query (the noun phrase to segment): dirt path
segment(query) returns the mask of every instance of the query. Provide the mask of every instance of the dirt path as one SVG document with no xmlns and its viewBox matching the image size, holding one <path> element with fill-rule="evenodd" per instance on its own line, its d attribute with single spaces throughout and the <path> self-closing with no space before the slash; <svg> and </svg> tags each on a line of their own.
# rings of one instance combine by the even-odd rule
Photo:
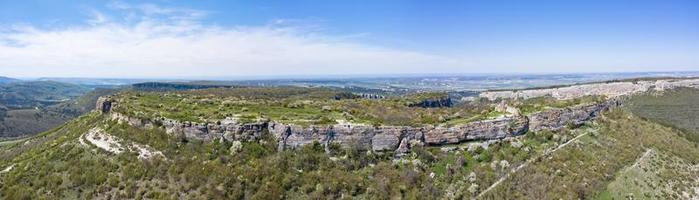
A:
<svg viewBox="0 0 699 200">
<path fill-rule="evenodd" d="M 639 164 L 640 163 L 647 157 L 652 153 L 653 153 L 653 150 L 651 149 L 647 149 L 642 155 L 642 156 L 637 159 L 634 164 L 630 166 L 627 170 L 633 168 L 637 167 Z"/>
<path fill-rule="evenodd" d="M 513 169 L 499 179 L 489 187 L 478 195 L 477 198 L 481 198 L 482 196 L 490 191 L 509 178 L 512 174 L 516 173 L 525 167 L 532 163 L 538 159 L 549 155 L 561 149 L 582 137 L 590 133 L 588 132 L 581 134 L 570 140 L 558 146 L 552 150 L 546 150 L 542 155 L 535 157 L 529 159 L 522 164 Z"/>
</svg>

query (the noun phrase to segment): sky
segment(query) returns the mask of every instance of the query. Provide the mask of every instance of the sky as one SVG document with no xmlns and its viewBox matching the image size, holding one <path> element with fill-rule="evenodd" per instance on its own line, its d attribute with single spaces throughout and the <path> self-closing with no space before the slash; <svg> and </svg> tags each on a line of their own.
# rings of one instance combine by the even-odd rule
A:
<svg viewBox="0 0 699 200">
<path fill-rule="evenodd" d="M 559 73 L 677 71 L 699 71 L 699 0 L 593 0 L 523 1 L 515 0 L 451 1 L 371 0 L 333 1 L 302 0 L 294 1 L 273 0 L 269 1 L 212 0 L 190 1 L 164 0 L 149 1 L 41 0 L 0 0 L 0 76 L 23 77 L 181 78 L 192 77 L 229 77 L 406 74 Z"/>
</svg>

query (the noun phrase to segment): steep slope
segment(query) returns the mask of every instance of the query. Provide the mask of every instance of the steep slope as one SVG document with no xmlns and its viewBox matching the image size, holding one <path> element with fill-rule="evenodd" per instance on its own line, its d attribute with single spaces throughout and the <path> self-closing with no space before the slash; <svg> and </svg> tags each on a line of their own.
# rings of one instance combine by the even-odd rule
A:
<svg viewBox="0 0 699 200">
<path fill-rule="evenodd" d="M 699 120 L 696 120 L 699 115 L 699 89 L 693 88 L 679 88 L 675 90 L 634 95 L 628 102 L 627 106 L 630 111 L 641 117 L 664 125 L 680 129 L 684 132 L 686 137 L 692 141 L 699 142 Z"/>
<path fill-rule="evenodd" d="M 617 175 L 613 182 L 607 186 L 607 190 L 599 195 L 599 199 L 627 199 L 631 198 L 638 199 L 696 199 L 699 192 L 699 165 L 694 161 L 689 161 L 678 156 L 650 148 L 640 155 L 633 164 L 621 170 Z"/>
<path fill-rule="evenodd" d="M 39 81 L 29 81 L 25 82 L 20 82 L 2 85 L 0 85 L 0 103 L 6 107 L 12 109 L 23 109 L 48 106 L 57 104 L 64 101 L 76 98 L 91 90 L 90 88 L 85 87 L 78 85 L 57 82 Z"/>
<path fill-rule="evenodd" d="M 34 87 L 49 87 L 51 88 L 37 89 L 33 90 L 36 94 L 22 96 L 23 101 L 30 103 L 23 103 L 19 108 L 11 109 L 0 105 L 0 138 L 7 137 L 21 137 L 33 135 L 42 132 L 60 125 L 71 119 L 81 115 L 92 110 L 98 97 L 115 93 L 117 89 L 96 89 L 86 93 L 82 96 L 78 97 L 73 96 L 83 92 L 80 86 L 77 92 L 72 89 L 60 89 L 70 91 L 65 94 L 57 94 L 61 91 L 48 91 L 56 85 L 51 84 L 47 85 L 41 84 Z M 61 98 L 69 98 L 71 99 L 59 102 L 55 102 L 50 105 L 33 107 L 26 108 L 30 105 L 34 105 L 35 98 L 40 98 L 45 91 L 53 94 L 45 94 L 48 95 L 67 95 Z M 12 91 L 19 90 L 13 87 Z"/>
<path fill-rule="evenodd" d="M 680 131 L 647 121 L 620 110 L 617 110 L 606 115 L 598 124 L 590 126 L 588 130 L 582 129 L 578 130 L 591 132 L 569 146 L 542 158 L 512 175 L 492 192 L 485 195 L 486 199 L 491 198 L 497 199 L 506 198 L 543 199 L 589 199 L 598 195 L 603 199 L 613 196 L 624 196 L 628 194 L 625 190 L 614 190 L 620 187 L 610 187 L 609 191 L 606 186 L 617 177 L 623 177 L 625 168 L 632 167 L 644 153 L 651 149 L 660 154 L 675 156 L 669 162 L 677 161 L 683 163 L 685 167 L 695 166 L 699 160 L 699 149 L 695 143 L 684 138 Z M 699 193 L 694 192 L 699 185 L 696 181 L 697 172 L 689 169 L 684 169 L 687 173 L 678 172 L 675 176 L 661 175 L 653 184 L 671 188 L 670 192 L 655 194 L 648 197 L 640 196 L 634 196 L 638 198 L 669 199 L 678 198 L 678 194 L 686 193 L 694 198 L 699 197 Z M 672 187 L 680 184 L 684 187 Z"/>
</svg>

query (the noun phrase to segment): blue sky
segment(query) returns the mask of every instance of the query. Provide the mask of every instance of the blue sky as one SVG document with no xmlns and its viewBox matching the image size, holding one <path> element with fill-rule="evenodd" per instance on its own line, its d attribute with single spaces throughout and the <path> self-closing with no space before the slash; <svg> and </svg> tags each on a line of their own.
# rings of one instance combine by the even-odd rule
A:
<svg viewBox="0 0 699 200">
<path fill-rule="evenodd" d="M 309 75 L 330 74 L 518 73 L 552 73 L 699 70 L 699 1 L 588 0 L 582 1 L 393 1 L 148 1 L 100 1 L 76 0 L 72 1 L 0 1 L 0 60 L 0 74 L 10 76 L 146 77 Z"/>
</svg>

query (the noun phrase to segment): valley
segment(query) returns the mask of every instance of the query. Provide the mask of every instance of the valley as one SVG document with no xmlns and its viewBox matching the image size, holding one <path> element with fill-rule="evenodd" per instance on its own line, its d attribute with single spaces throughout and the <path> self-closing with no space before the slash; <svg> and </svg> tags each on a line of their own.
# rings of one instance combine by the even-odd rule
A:
<svg viewBox="0 0 699 200">
<path fill-rule="evenodd" d="M 0 84 L 0 140 L 32 136 L 44 131 L 54 128 L 68 121 L 93 109 L 93 106 L 99 96 L 111 94 L 117 90 L 103 88 L 95 89 L 85 86 L 59 82 L 37 81 L 24 81 L 13 79 L 13 81 Z"/>
</svg>

